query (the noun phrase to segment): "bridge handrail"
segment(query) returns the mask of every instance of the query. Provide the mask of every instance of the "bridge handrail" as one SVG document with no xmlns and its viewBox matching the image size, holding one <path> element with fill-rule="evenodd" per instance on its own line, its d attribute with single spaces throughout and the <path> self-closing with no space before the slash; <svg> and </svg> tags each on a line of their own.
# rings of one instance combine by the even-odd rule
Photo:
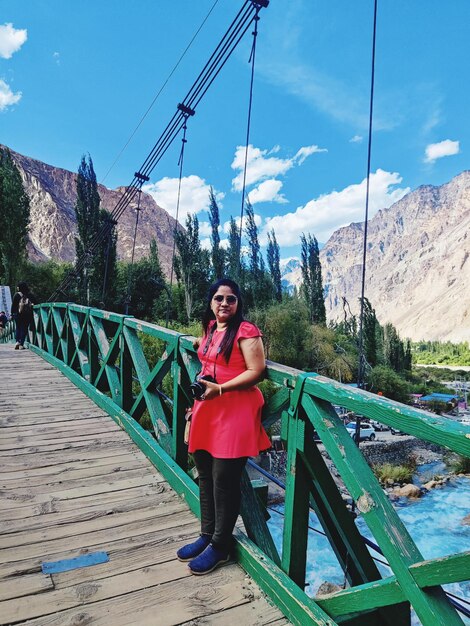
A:
<svg viewBox="0 0 470 626">
<path fill-rule="evenodd" d="M 439 585 L 469 579 L 470 552 L 425 561 L 332 405 L 341 405 L 355 412 L 470 457 L 470 429 L 462 424 L 352 388 L 316 374 L 304 372 L 269 362 L 266 377 L 273 382 L 276 390 L 266 403 L 263 422 L 268 427 L 281 419 L 282 437 L 287 447 L 285 517 L 282 552 L 278 553 L 266 524 L 266 513 L 245 474 L 242 483 L 243 492 L 242 515 L 246 533 L 237 532 L 238 561 L 294 623 L 337 624 L 359 619 L 362 624 L 410 624 L 410 603 L 425 626 L 464 624 Z M 189 386 L 199 369 L 199 362 L 190 337 L 126 316 L 68 303 L 48 303 L 34 306 L 34 323 L 29 347 L 60 369 L 124 428 L 195 513 L 199 514 L 197 486 L 188 473 L 188 453 L 183 441 L 185 409 L 191 401 Z M 314 508 L 351 587 L 330 595 L 311 599 L 304 593 L 310 504 Z M 382 578 L 314 440 L 314 431 L 318 434 L 356 506 L 388 561 L 394 575 Z M 150 363 L 143 344 L 150 341 L 161 348 Z M 168 403 L 158 389 L 163 384 L 168 385 L 173 403 Z M 145 413 L 151 422 L 152 434 L 139 424 Z"/>
</svg>

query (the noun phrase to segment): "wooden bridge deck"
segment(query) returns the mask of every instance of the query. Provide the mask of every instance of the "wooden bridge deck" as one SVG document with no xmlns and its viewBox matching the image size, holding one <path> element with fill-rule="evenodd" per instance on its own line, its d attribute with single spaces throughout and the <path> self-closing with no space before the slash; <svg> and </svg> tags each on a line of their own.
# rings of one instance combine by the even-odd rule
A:
<svg viewBox="0 0 470 626">
<path fill-rule="evenodd" d="M 104 626 L 189 624 L 242 625 L 289 624 L 280 611 L 269 604 L 256 586 L 237 565 L 232 564 L 201 578 L 190 575 L 186 566 L 175 558 L 175 550 L 198 533 L 198 522 L 185 504 L 172 490 L 124 431 L 56 369 L 28 350 L 14 351 L 12 343 L 0 347 L 0 624 L 26 623 L 38 626 L 82 626 L 90 624 Z M 104 551 L 109 555 L 109 562 L 58 573 L 44 574 L 41 564 Z"/>
</svg>

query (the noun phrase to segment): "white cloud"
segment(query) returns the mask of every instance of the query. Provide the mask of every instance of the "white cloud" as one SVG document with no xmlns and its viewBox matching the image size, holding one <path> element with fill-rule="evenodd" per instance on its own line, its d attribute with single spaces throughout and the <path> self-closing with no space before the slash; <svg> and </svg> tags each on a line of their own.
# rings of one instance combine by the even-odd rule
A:
<svg viewBox="0 0 470 626">
<path fill-rule="evenodd" d="M 326 242 L 334 230 L 341 227 L 357 221 L 363 221 L 364 215 L 366 188 L 366 178 L 358 184 L 352 184 L 340 191 L 333 191 L 310 201 L 304 206 L 299 207 L 295 212 L 267 218 L 260 238 L 264 243 L 267 231 L 274 228 L 278 243 L 282 246 L 298 245 L 301 232 L 314 234 L 319 242 Z M 369 217 L 371 218 L 379 209 L 388 207 L 403 197 L 411 189 L 398 187 L 403 178 L 397 173 L 388 172 L 378 169 L 370 178 Z"/>
<path fill-rule="evenodd" d="M 287 203 L 287 201 L 283 194 L 278 194 L 283 185 L 282 182 L 275 179 L 270 179 L 263 182 L 248 194 L 248 199 L 252 205 L 262 202 L 268 202 Z"/>
<path fill-rule="evenodd" d="M 54 52 L 52 56 L 57 65 L 60 65 L 60 53 L 56 51 L 57 52 Z"/>
<path fill-rule="evenodd" d="M 201 177 L 194 175 L 182 177 L 178 221 L 184 225 L 188 213 L 193 214 L 209 209 L 209 196 L 210 186 Z M 179 179 L 175 178 L 164 177 L 164 178 L 154 183 L 143 185 L 142 190 L 152 196 L 159 206 L 165 209 L 171 216 L 176 217 Z M 214 191 L 218 202 L 224 197 L 223 193 Z"/>
<path fill-rule="evenodd" d="M 0 78 L 0 111 L 4 111 L 7 107 L 16 104 L 20 100 L 22 96 L 22 92 L 13 93 L 7 83 Z"/>
<path fill-rule="evenodd" d="M 363 139 L 364 138 L 360 135 L 355 134 L 349 141 L 351 143 L 362 143 Z"/>
<path fill-rule="evenodd" d="M 0 26 L 0 57 L 6 59 L 11 58 L 14 53 L 18 51 L 27 39 L 27 29 L 15 29 L 11 23 L 6 23 Z"/>
<path fill-rule="evenodd" d="M 261 226 L 263 220 L 261 216 L 260 215 L 255 213 L 254 215 L 254 219 L 255 223 L 258 228 Z M 223 225 L 222 228 L 223 232 L 227 234 L 230 232 L 230 221 L 226 221 Z M 240 228 L 240 216 L 236 216 L 234 220 L 238 229 Z M 246 225 L 246 215 L 244 212 L 243 221 L 243 230 L 245 229 Z"/>
<path fill-rule="evenodd" d="M 209 221 L 199 221 L 199 234 L 201 238 L 204 237 L 210 237 L 212 233 L 212 229 Z"/>
<path fill-rule="evenodd" d="M 460 148 L 459 141 L 453 141 L 448 139 L 438 143 L 430 144 L 426 147 L 425 152 L 425 156 L 424 161 L 427 163 L 432 163 L 436 160 L 443 157 L 457 154 L 460 152 Z"/>
<path fill-rule="evenodd" d="M 201 248 L 204 250 L 209 250 L 209 252 L 212 248 L 212 244 L 210 238 L 206 238 L 208 237 L 204 238 L 200 238 L 200 240 Z"/>
<path fill-rule="evenodd" d="M 279 146 L 275 146 L 271 151 L 259 149 L 250 144 L 248 145 L 247 162 L 246 187 L 266 179 L 285 174 L 290 169 L 296 165 L 302 164 L 307 157 L 316 152 L 326 152 L 327 150 L 314 145 L 302 147 L 299 149 L 295 156 L 289 159 L 284 159 L 267 156 L 270 154 L 279 152 Z M 241 191 L 243 187 L 243 182 L 246 146 L 237 146 L 234 159 L 231 165 L 232 169 L 240 171 L 232 181 L 233 190 L 237 191 Z"/>
</svg>

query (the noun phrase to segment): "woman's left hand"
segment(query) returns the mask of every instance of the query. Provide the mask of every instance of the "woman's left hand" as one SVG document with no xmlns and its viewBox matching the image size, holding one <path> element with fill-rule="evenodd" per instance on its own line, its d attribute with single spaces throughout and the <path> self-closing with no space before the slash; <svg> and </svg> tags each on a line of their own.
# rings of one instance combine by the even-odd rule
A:
<svg viewBox="0 0 470 626">
<path fill-rule="evenodd" d="M 217 383 L 215 383 L 201 379 L 200 378 L 200 382 L 205 386 L 205 391 L 201 399 L 206 400 L 211 400 L 215 398 L 220 395 L 220 385 Z"/>
</svg>

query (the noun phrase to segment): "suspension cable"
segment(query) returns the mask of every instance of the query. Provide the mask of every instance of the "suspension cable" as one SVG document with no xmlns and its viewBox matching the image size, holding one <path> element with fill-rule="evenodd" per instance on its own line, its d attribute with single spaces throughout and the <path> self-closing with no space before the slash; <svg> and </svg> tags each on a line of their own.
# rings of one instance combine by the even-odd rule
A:
<svg viewBox="0 0 470 626">
<path fill-rule="evenodd" d="M 375 69 L 376 34 L 377 14 L 377 0 L 374 0 L 373 32 L 372 51 L 371 83 L 370 88 L 370 103 L 369 118 L 368 141 L 367 171 L 366 184 L 366 194 L 363 243 L 362 275 L 361 284 L 361 299 L 360 318 L 359 341 L 359 357 L 358 380 L 358 387 L 363 389 L 364 383 L 365 368 L 364 357 L 364 308 L 365 286 L 367 246 L 370 184 L 371 156 L 372 138 L 374 91 Z"/>
<path fill-rule="evenodd" d="M 206 22 L 219 1 L 220 0 L 215 0 L 212 6 L 186 47 L 164 82 L 134 129 L 126 142 L 107 171 L 100 184 L 103 184 L 107 177 L 114 167 L 140 127 L 147 116 L 149 114 L 155 103 L 165 88 L 172 76 L 191 47 Z"/>
<path fill-rule="evenodd" d="M 175 221 L 173 237 L 173 242 L 172 257 L 170 279 L 170 296 L 167 300 L 166 323 L 166 327 L 168 329 L 170 312 L 172 304 L 172 294 L 173 278 L 176 249 L 176 243 L 178 223 L 180 202 L 183 170 L 184 160 L 185 146 L 187 142 L 186 136 L 187 132 L 187 118 L 190 113 L 188 113 L 183 127 L 183 132 L 182 143 L 178 162 L 179 170 L 179 176 L 177 197 Z"/>
<path fill-rule="evenodd" d="M 182 102 L 183 106 L 194 110 L 202 99 L 226 63 L 261 8 L 269 6 L 268 0 L 246 0 L 236 17 L 218 45 L 204 68 Z M 184 113 L 178 108 L 157 142 L 138 171 L 140 175 L 149 176 L 177 136 L 184 124 L 185 118 Z M 138 176 L 134 178 L 116 205 L 111 214 L 113 220 L 118 221 L 125 210 L 133 200 L 140 187 Z M 72 284 L 76 272 L 82 269 L 85 261 L 82 255 L 76 262 L 74 271 L 68 274 L 50 297 L 48 301 L 53 301 Z M 90 248 L 91 254 L 97 250 L 102 239 L 106 237 L 110 229 L 110 224 L 104 224 L 92 241 Z"/>
<path fill-rule="evenodd" d="M 373 118 L 374 88 L 375 74 L 376 29 L 377 23 L 377 0 L 374 0 L 373 30 L 372 41 L 371 83 L 370 88 L 370 102 L 369 117 L 368 140 L 367 172 L 366 183 L 366 195 L 364 225 L 363 250 L 361 287 L 360 312 L 360 318 L 358 356 L 358 370 L 357 385 L 359 389 L 363 389 L 365 380 L 364 330 L 364 309 L 365 287 L 366 263 L 367 249 L 368 227 L 371 157 Z M 359 416 L 356 416 L 355 440 L 358 447 L 360 440 L 360 428 L 361 420 Z"/>
<path fill-rule="evenodd" d="M 136 216 L 134 233 L 132 250 L 131 261 L 128 271 L 128 277 L 127 290 L 125 302 L 125 315 L 129 315 L 129 306 L 131 299 L 131 285 L 133 270 L 135 249 L 137 232 L 138 228 L 140 209 L 141 193 L 141 189 L 139 189 L 138 194 L 138 201 L 136 209 Z"/>
<path fill-rule="evenodd" d="M 240 216 L 240 222 L 238 244 L 238 251 L 237 255 L 238 263 L 238 272 L 240 275 L 241 267 L 241 246 L 243 227 L 243 219 L 246 187 L 247 165 L 251 123 L 251 119 L 253 96 L 254 75 L 255 69 L 256 45 L 257 41 L 259 16 L 257 12 L 254 18 L 254 31 L 252 32 L 253 38 L 252 46 L 249 61 L 247 62 L 251 63 L 251 70 L 248 111 L 245 151 L 242 192 Z"/>
</svg>

